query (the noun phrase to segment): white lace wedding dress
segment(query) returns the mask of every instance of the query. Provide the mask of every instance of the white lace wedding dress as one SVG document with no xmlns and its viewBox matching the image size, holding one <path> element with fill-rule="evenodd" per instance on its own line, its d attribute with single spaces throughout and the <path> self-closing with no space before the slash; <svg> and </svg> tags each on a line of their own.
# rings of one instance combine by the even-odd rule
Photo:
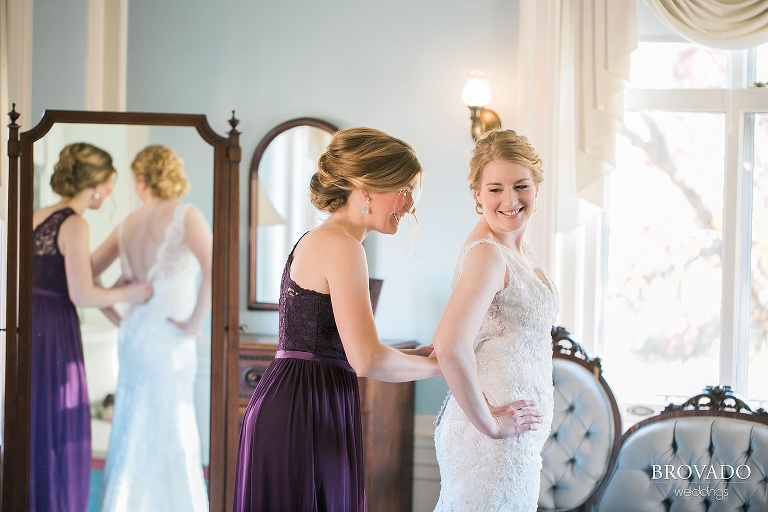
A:
<svg viewBox="0 0 768 512">
<path fill-rule="evenodd" d="M 197 295 L 199 264 L 184 242 L 184 218 L 188 205 L 179 204 L 166 230 L 164 241 L 158 249 L 156 260 L 148 272 L 147 279 L 153 286 L 153 296 L 145 303 L 134 307 L 123 319 L 120 326 L 118 355 L 119 371 L 112 426 L 106 463 L 102 511 L 155 512 L 208 511 L 208 502 L 201 461 L 201 444 L 197 427 L 194 400 L 194 383 L 197 367 L 196 338 L 183 334 L 168 318 L 184 320 L 189 317 L 194 307 Z M 123 271 L 126 276 L 133 275 L 124 251 L 121 226 L 118 233 Z"/>
<path fill-rule="evenodd" d="M 559 299 L 556 287 L 525 242 L 523 248 L 534 268 L 539 268 L 546 280 L 546 284 L 518 261 L 508 248 L 490 239 L 481 239 L 468 244 L 461 253 L 454 279 L 454 286 L 461 274 L 466 256 L 470 250 L 480 243 L 488 243 L 499 248 L 506 260 L 509 276 L 508 286 L 496 295 L 483 321 L 475 351 L 480 384 L 491 404 L 498 405 L 521 399 L 533 399 L 545 417 L 537 430 L 502 440 L 494 440 L 481 433 L 472 425 L 450 392 L 436 420 L 435 443 L 441 478 L 440 496 L 435 511 L 468 512 L 535 511 L 537 507 L 541 465 L 541 451 L 549 434 L 553 413 L 553 397 L 551 329 L 559 309 Z"/>
</svg>

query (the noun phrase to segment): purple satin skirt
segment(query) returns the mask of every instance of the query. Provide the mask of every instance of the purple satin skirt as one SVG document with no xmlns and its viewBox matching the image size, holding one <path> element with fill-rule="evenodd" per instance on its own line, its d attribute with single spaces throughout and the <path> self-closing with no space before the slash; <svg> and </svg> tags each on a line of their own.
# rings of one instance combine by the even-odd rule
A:
<svg viewBox="0 0 768 512">
<path fill-rule="evenodd" d="M 346 361 L 331 359 L 307 352 L 280 351 L 260 380 L 251 398 L 242 423 L 237 461 L 234 506 L 235 512 L 280 511 L 293 512 L 336 511 L 362 512 L 366 507 L 365 500 L 360 403 L 357 376 Z"/>
<path fill-rule="evenodd" d="M 90 407 L 87 389 L 79 321 L 74 307 L 68 298 L 55 292 L 35 289 L 33 293 L 32 328 L 32 343 L 30 475 L 30 510 L 37 512 L 86 512 L 88 503 L 91 463 L 91 434 Z"/>
</svg>

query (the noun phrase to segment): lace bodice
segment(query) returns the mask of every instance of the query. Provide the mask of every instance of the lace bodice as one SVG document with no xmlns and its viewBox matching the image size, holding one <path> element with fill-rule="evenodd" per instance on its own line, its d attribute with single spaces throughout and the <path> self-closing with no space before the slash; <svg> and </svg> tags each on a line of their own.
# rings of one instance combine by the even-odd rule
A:
<svg viewBox="0 0 768 512">
<path fill-rule="evenodd" d="M 302 288 L 290 278 L 290 270 L 293 259 L 293 250 L 287 260 L 282 277 L 279 307 L 279 325 L 278 348 L 282 350 L 291 350 L 309 352 L 335 359 L 347 360 L 334 318 L 330 295 Z"/>
<path fill-rule="evenodd" d="M 70 216 L 75 214 L 73 209 L 66 207 L 53 213 L 35 228 L 34 232 L 33 263 L 33 288 L 41 289 L 58 292 L 64 296 L 68 296 L 68 288 L 67 284 L 64 257 L 58 249 L 58 238 L 61 225 Z"/>
<path fill-rule="evenodd" d="M 539 268 L 547 282 L 543 281 L 520 263 L 513 255 L 509 248 L 490 239 L 479 239 L 467 245 L 460 256 L 452 286 L 456 285 L 461 275 L 466 257 L 472 249 L 481 243 L 488 243 L 498 248 L 503 254 L 509 270 L 508 285 L 496 295 L 485 316 L 476 339 L 476 354 L 479 374 L 489 399 L 494 396 L 503 403 L 509 399 L 509 390 L 505 389 L 503 375 L 513 368 L 519 379 L 534 378 L 544 373 L 551 384 L 551 329 L 559 310 L 559 293 L 528 244 L 524 242 L 523 249 L 534 268 Z"/>
<path fill-rule="evenodd" d="M 485 316 L 475 342 L 475 353 L 480 386 L 491 404 L 499 405 L 522 399 L 536 400 L 538 409 L 544 414 L 544 421 L 537 430 L 502 440 L 493 440 L 478 431 L 471 423 L 450 393 L 438 415 L 435 442 L 441 474 L 441 494 L 436 510 L 447 511 L 480 510 L 535 511 L 539 492 L 540 452 L 548 436 L 553 414 L 552 356 L 550 331 L 559 309 L 558 290 L 526 242 L 522 248 L 533 266 L 541 271 L 544 281 L 518 261 L 509 248 L 490 239 L 481 239 L 468 244 L 461 253 L 452 286 L 456 285 L 462 273 L 467 254 L 480 243 L 488 243 L 500 249 L 508 268 L 509 278 L 507 286 L 496 294 Z"/>
</svg>

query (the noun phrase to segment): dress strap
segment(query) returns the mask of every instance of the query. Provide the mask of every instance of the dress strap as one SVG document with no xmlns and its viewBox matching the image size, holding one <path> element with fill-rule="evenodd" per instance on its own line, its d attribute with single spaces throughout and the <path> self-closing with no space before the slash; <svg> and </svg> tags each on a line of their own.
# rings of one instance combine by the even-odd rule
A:
<svg viewBox="0 0 768 512">
<path fill-rule="evenodd" d="M 473 248 L 482 243 L 486 243 L 499 249 L 502 253 L 507 267 L 510 267 L 508 255 L 504 252 L 510 250 L 504 246 L 504 245 L 490 238 L 481 238 L 471 242 L 464 247 L 461 252 L 459 258 L 455 274 L 454 285 L 456 284 L 463 271 L 464 263 L 467 255 Z"/>
<path fill-rule="evenodd" d="M 294 254 L 295 249 L 300 241 L 302 240 L 305 235 L 309 233 L 309 231 L 307 231 L 297 240 L 290 252 L 288 258 L 289 261 L 292 261 L 293 257 L 293 252 Z"/>
</svg>

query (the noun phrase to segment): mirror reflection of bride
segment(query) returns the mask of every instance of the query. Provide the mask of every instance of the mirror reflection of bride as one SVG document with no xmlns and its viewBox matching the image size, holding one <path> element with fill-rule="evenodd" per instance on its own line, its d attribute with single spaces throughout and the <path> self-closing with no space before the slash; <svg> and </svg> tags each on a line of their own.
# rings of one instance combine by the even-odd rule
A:
<svg viewBox="0 0 768 512">
<path fill-rule="evenodd" d="M 119 371 L 102 500 L 102 511 L 135 510 L 168 510 L 207 511 L 208 505 L 200 452 L 201 442 L 195 417 L 194 382 L 197 365 L 196 341 L 211 307 L 211 279 L 212 235 L 210 227 L 198 207 L 177 200 L 187 194 L 189 185 L 184 173 L 182 162 L 170 147 L 151 145 L 139 152 L 131 165 L 137 194 L 143 203 L 119 225 L 93 254 L 94 274 L 99 275 L 116 259 L 120 259 L 124 281 L 152 284 L 154 292 L 151 299 L 127 312 L 123 318 L 112 308 L 102 310 L 119 328 L 118 358 Z"/>
</svg>

